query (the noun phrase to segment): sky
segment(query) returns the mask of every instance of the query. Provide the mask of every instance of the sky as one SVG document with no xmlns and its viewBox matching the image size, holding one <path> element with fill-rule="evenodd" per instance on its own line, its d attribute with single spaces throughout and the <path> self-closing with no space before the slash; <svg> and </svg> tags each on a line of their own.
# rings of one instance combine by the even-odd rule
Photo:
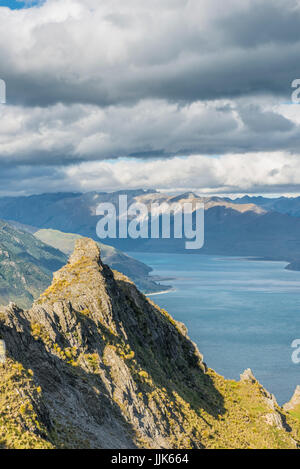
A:
<svg viewBox="0 0 300 469">
<path fill-rule="evenodd" d="M 29 7 L 41 5 L 45 1 L 43 0 L 1 0 L 0 2 L 0 6 L 5 7 L 7 7 L 11 9 L 18 9 L 29 8 Z"/>
<path fill-rule="evenodd" d="M 118 190 L 140 188 L 170 191 L 194 191 L 207 194 L 282 194 L 291 195 L 300 193 L 300 105 L 292 102 L 292 81 L 300 77 L 300 0 L 228 0 L 222 3 L 218 0 L 99 0 L 52 0 L 29 2 L 0 0 L 0 78 L 6 82 L 6 104 L 0 104 L 0 195 L 16 195 L 60 191 Z"/>
</svg>

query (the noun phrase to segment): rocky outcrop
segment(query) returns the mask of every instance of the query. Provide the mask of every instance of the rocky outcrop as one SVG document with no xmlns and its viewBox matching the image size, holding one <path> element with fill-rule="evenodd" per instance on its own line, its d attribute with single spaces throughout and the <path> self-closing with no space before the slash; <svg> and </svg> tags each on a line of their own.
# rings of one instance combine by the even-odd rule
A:
<svg viewBox="0 0 300 469">
<path fill-rule="evenodd" d="M 240 376 L 240 380 L 243 381 L 249 381 L 253 383 L 257 381 L 253 374 L 251 369 L 249 368 L 248 367 Z"/>
<path fill-rule="evenodd" d="M 263 415 L 264 420 L 268 425 L 277 427 L 279 429 L 285 429 L 290 431 L 289 425 L 286 425 L 286 421 L 285 417 L 282 413 L 282 408 L 281 410 L 274 395 L 265 390 L 261 384 L 257 380 L 253 374 L 251 368 L 247 368 L 240 376 L 241 382 L 246 382 L 254 384 L 259 387 L 264 400 L 265 404 L 269 410 L 272 410 L 272 412 L 269 412 Z"/>
<path fill-rule="evenodd" d="M 283 406 L 284 410 L 288 411 L 292 411 L 298 408 L 300 408 L 300 387 L 299 384 L 296 388 L 294 393 L 290 401 Z"/>
<path fill-rule="evenodd" d="M 297 430 L 284 425 L 280 426 L 276 420 L 279 410 L 277 404 L 248 371 L 241 382 L 227 381 L 205 365 L 201 354 L 188 337 L 186 328 L 144 296 L 127 277 L 110 269 L 102 263 L 99 249 L 96 243 L 88 239 L 77 241 L 75 250 L 67 265 L 55 274 L 52 284 L 29 310 L 22 310 L 12 303 L 0 316 L 0 336 L 6 343 L 7 360 L 0 368 L 0 384 L 5 383 L 4 389 L 10 390 L 5 399 L 0 400 L 0 447 L 135 448 L 218 448 L 277 447 L 294 448 L 298 441 Z M 282 419 L 291 418 L 281 412 Z M 275 432 L 269 427 L 275 423 Z"/>
</svg>

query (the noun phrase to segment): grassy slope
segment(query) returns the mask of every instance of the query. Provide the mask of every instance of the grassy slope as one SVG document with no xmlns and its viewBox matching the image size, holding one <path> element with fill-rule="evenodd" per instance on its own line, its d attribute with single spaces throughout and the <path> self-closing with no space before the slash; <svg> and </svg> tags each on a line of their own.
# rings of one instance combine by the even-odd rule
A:
<svg viewBox="0 0 300 469">
<path fill-rule="evenodd" d="M 33 373 L 31 370 L 26 370 L 20 363 L 8 358 L 5 364 L 0 364 L 0 449 L 28 449 L 32 448 L 39 449 L 50 449 L 54 447 L 50 442 L 50 436 L 46 427 L 40 421 L 38 410 L 42 392 L 40 388 L 34 384 Z"/>
</svg>

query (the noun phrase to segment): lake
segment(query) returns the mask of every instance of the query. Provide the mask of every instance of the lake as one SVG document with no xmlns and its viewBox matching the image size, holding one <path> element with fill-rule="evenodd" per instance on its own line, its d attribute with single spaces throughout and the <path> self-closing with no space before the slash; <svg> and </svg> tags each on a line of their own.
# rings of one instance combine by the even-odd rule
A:
<svg viewBox="0 0 300 469">
<path fill-rule="evenodd" d="M 255 376 L 270 392 L 274 393 L 279 403 L 282 404 L 290 399 L 297 384 L 300 384 L 300 364 L 294 364 L 291 359 L 292 350 L 291 345 L 293 340 L 300 337 L 300 272 L 296 272 L 284 270 L 286 263 L 282 262 L 256 261 L 229 257 L 189 254 L 135 253 L 129 255 L 153 267 L 153 275 L 175 278 L 161 283 L 174 286 L 174 291 L 162 294 L 151 295 L 151 299 L 188 327 L 190 337 L 196 343 L 208 366 L 227 378 L 238 379 L 240 374 L 247 368 L 251 368 Z"/>
</svg>

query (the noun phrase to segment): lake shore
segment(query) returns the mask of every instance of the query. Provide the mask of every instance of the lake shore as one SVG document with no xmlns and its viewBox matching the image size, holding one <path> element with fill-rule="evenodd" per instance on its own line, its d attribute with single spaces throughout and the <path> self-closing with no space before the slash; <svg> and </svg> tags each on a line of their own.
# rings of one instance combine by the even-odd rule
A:
<svg viewBox="0 0 300 469">
<path fill-rule="evenodd" d="M 171 292 L 175 292 L 177 290 L 174 288 L 170 288 L 172 289 L 164 290 L 160 291 L 146 294 L 144 295 L 149 296 L 159 295 L 166 294 Z"/>
</svg>

